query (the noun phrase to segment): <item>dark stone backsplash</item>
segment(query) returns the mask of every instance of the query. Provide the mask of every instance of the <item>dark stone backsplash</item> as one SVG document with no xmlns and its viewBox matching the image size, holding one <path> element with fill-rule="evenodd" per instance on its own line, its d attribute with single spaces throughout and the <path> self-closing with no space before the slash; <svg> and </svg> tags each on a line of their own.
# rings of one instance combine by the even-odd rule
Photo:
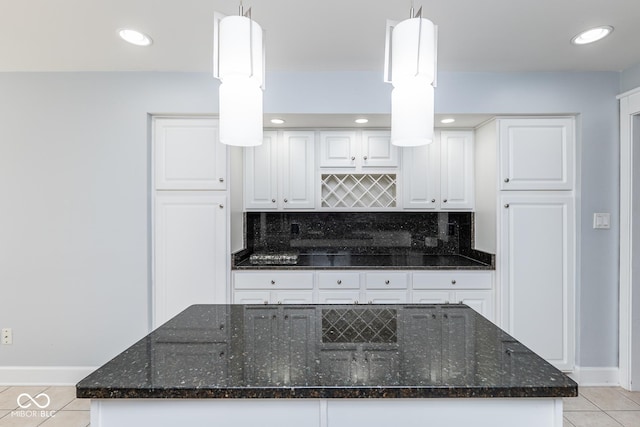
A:
<svg viewBox="0 0 640 427">
<path fill-rule="evenodd" d="M 273 212 L 265 213 L 247 212 L 246 217 L 246 248 L 252 252 L 296 252 L 302 254 L 325 252 L 346 251 L 353 253 L 390 253 L 416 251 L 427 254 L 448 255 L 454 254 L 473 255 L 472 243 L 473 229 L 473 213 L 469 212 L 387 213 L 383 212 L 279 213 Z"/>
</svg>

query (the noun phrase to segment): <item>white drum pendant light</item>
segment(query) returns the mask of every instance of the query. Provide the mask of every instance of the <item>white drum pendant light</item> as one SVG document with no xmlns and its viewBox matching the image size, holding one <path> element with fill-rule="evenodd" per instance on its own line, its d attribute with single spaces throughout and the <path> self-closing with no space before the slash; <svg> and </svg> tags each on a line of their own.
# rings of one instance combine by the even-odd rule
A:
<svg viewBox="0 0 640 427">
<path fill-rule="evenodd" d="M 213 71 L 214 77 L 221 80 L 219 92 L 219 111 L 220 123 L 219 135 L 221 143 L 237 146 L 255 146 L 263 143 L 263 100 L 264 78 L 264 42 L 263 31 L 257 23 L 250 19 L 250 8 L 243 17 L 241 4 L 239 16 L 226 16 L 216 13 L 214 17 L 214 40 Z"/>
<path fill-rule="evenodd" d="M 401 22 L 387 21 L 387 28 L 385 52 L 385 82 L 393 83 L 391 110 L 391 143 L 398 146 L 416 146 L 428 144 L 433 141 L 434 127 L 434 89 L 436 77 L 437 47 L 437 27 L 429 20 L 421 17 L 421 8 L 415 16 L 412 9 L 410 18 Z"/>
</svg>

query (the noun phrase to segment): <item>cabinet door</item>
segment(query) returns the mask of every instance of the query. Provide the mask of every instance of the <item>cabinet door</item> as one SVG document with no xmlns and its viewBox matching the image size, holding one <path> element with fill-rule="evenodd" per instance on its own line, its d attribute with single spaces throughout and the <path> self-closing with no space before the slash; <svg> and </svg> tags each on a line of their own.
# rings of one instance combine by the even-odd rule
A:
<svg viewBox="0 0 640 427">
<path fill-rule="evenodd" d="M 460 303 L 465 304 L 489 320 L 494 321 L 494 312 L 493 295 L 492 291 L 482 291 L 467 290 L 463 291 L 456 291 L 454 297 L 453 301 Z"/>
<path fill-rule="evenodd" d="M 360 292 L 356 290 L 320 290 L 319 293 L 319 304 L 353 304 L 357 303 L 360 299 Z"/>
<path fill-rule="evenodd" d="M 573 227 L 574 209 L 572 197 L 562 195 L 534 193 L 528 195 L 506 195 L 501 197 L 501 276 L 503 308 L 502 316 L 504 328 L 515 338 L 560 369 L 572 370 L 574 362 L 574 231 Z"/>
<path fill-rule="evenodd" d="M 574 118 L 542 118 L 538 119 L 501 119 L 499 126 L 500 190 L 569 190 L 573 188 L 575 147 L 574 124 Z"/>
<path fill-rule="evenodd" d="M 442 338 L 442 330 L 435 318 L 438 314 L 435 306 L 432 310 L 406 308 L 402 312 L 403 318 L 401 322 L 403 342 L 401 347 L 403 364 L 402 368 L 404 380 L 420 385 L 424 385 L 436 383 L 441 380 Z"/>
<path fill-rule="evenodd" d="M 356 164 L 356 132 L 350 131 L 329 131 L 325 132 L 320 132 L 320 167 L 337 168 L 355 168 Z"/>
<path fill-rule="evenodd" d="M 315 207 L 315 133 L 308 131 L 291 131 L 289 132 L 283 132 L 282 155 L 282 167 L 279 169 L 282 174 L 282 191 L 280 195 L 283 209 L 311 209 Z"/>
<path fill-rule="evenodd" d="M 403 156 L 402 171 L 402 195 L 403 193 L 402 204 L 404 209 L 436 210 L 440 205 L 439 201 L 440 185 L 440 166 L 439 145 L 435 142 L 431 144 L 415 147 L 407 147 L 402 149 Z"/>
<path fill-rule="evenodd" d="M 283 376 L 282 380 L 285 385 L 305 385 L 315 380 L 316 371 L 316 348 L 318 344 L 318 336 L 315 307 L 283 307 L 282 312 L 284 345 L 282 346 L 283 352 L 280 363 Z"/>
<path fill-rule="evenodd" d="M 415 303 L 428 304 L 443 304 L 452 302 L 453 297 L 452 292 L 441 290 L 432 290 L 428 291 L 412 291 L 411 302 Z"/>
<path fill-rule="evenodd" d="M 267 131 L 264 134 L 263 144 L 259 146 L 245 148 L 244 155 L 245 155 L 244 188 L 245 208 L 250 209 L 267 210 L 278 208 L 277 200 L 278 196 L 277 175 L 278 166 L 277 157 L 277 132 Z"/>
<path fill-rule="evenodd" d="M 390 131 L 363 131 L 361 145 L 361 159 L 363 168 L 398 167 L 398 148 L 390 143 Z"/>
<path fill-rule="evenodd" d="M 270 300 L 270 292 L 262 290 L 234 290 L 233 295 L 233 304 L 268 304 Z"/>
<path fill-rule="evenodd" d="M 192 304 L 218 304 L 226 302 L 227 272 L 226 225 L 226 197 L 212 192 L 173 192 L 159 191 L 155 195 L 154 254 L 155 272 L 154 295 L 154 325 L 158 326 Z"/>
<path fill-rule="evenodd" d="M 389 291 L 384 290 L 380 291 L 366 291 L 364 300 L 369 304 L 390 304 L 407 303 L 408 300 L 407 295 L 407 291 Z"/>
<path fill-rule="evenodd" d="M 226 146 L 218 142 L 218 120 L 209 118 L 156 118 L 154 122 L 153 146 L 155 171 L 155 188 L 159 190 L 224 190 L 226 186 L 226 173 L 227 155 Z"/>
<path fill-rule="evenodd" d="M 281 376 L 278 352 L 280 345 L 278 338 L 281 321 L 278 307 L 246 307 L 244 319 L 244 352 L 246 356 L 246 363 L 244 367 L 245 381 L 257 385 L 269 385 L 281 381 Z"/>
<path fill-rule="evenodd" d="M 441 189 L 440 193 L 441 203 L 441 209 L 446 210 L 472 210 L 474 207 L 474 166 L 473 143 L 473 133 L 468 131 L 442 131 L 440 141 L 441 167 Z"/>
</svg>

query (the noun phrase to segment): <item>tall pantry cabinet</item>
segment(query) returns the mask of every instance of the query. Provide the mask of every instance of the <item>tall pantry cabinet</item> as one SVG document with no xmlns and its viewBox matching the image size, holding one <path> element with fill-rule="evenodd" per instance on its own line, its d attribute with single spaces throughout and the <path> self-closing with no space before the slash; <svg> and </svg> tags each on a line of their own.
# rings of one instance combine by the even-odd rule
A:
<svg viewBox="0 0 640 427">
<path fill-rule="evenodd" d="M 218 119 L 199 117 L 178 118 L 172 117 L 154 117 L 152 127 L 152 256 L 153 273 L 152 284 L 153 327 L 157 327 L 190 305 L 197 303 L 226 303 L 226 297 L 229 246 L 227 233 L 229 217 L 228 210 L 227 148 L 218 141 Z"/>
<path fill-rule="evenodd" d="M 481 127 L 476 134 L 476 248 L 496 253 L 498 280 L 498 322 L 502 328 L 560 369 L 566 371 L 573 370 L 575 362 L 575 234 L 576 224 L 575 201 L 576 194 L 575 164 L 576 154 L 574 117 L 550 117 L 546 118 L 500 118 Z"/>
</svg>

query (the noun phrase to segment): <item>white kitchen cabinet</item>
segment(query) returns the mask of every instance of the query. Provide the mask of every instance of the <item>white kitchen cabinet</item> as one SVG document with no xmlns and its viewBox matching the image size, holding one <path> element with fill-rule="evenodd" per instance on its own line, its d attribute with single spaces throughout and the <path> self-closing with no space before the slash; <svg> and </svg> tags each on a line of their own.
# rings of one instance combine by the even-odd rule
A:
<svg viewBox="0 0 640 427">
<path fill-rule="evenodd" d="M 574 183 L 575 141 L 574 118 L 558 117 L 556 118 L 507 118 L 499 120 L 499 173 L 500 190 L 572 190 Z"/>
<path fill-rule="evenodd" d="M 263 145 L 245 149 L 244 193 L 246 210 L 262 210 L 313 209 L 315 205 L 315 133 L 311 131 L 287 131 L 283 132 L 265 131 Z"/>
<path fill-rule="evenodd" d="M 455 291 L 437 290 L 413 290 L 412 295 L 411 302 L 423 304 L 454 304 L 461 303 L 467 305 L 488 319 L 494 321 L 495 316 L 493 291 L 487 290 L 459 290 Z"/>
<path fill-rule="evenodd" d="M 436 210 L 473 210 L 475 202 L 474 197 L 474 150 L 473 131 L 437 131 L 433 143 L 428 145 L 403 149 L 403 209 Z"/>
<path fill-rule="evenodd" d="M 318 293 L 318 303 L 323 304 L 356 304 L 361 301 L 360 290 L 320 290 Z"/>
<path fill-rule="evenodd" d="M 248 209 L 265 210 L 276 209 L 278 206 L 278 157 L 277 132 L 273 131 L 265 131 L 263 134 L 263 144 L 261 145 L 245 149 L 245 173 L 244 186 L 245 208 Z"/>
<path fill-rule="evenodd" d="M 267 271 L 237 271 L 233 273 L 233 302 L 237 304 L 298 304 L 313 303 L 314 272 L 305 272 L 274 270 Z"/>
<path fill-rule="evenodd" d="M 363 172 L 371 168 L 398 168 L 398 148 L 390 143 L 390 131 L 322 131 L 320 135 L 320 168 L 346 168 L 351 172 Z"/>
<path fill-rule="evenodd" d="M 153 324 L 158 326 L 192 304 L 226 303 L 227 272 L 227 199 L 225 194 L 208 191 L 159 191 L 155 193 L 154 260 L 155 271 L 153 296 L 154 302 Z"/>
<path fill-rule="evenodd" d="M 402 149 L 403 155 L 402 169 L 403 183 L 403 209 L 435 210 L 440 207 L 440 165 L 439 144 L 434 141 L 433 143 L 415 147 L 407 147 Z"/>
<path fill-rule="evenodd" d="M 408 292 L 405 290 L 381 290 L 377 291 L 371 290 L 364 290 L 364 297 L 362 303 L 373 304 L 400 304 L 409 302 L 408 296 Z"/>
<path fill-rule="evenodd" d="M 442 131 L 440 137 L 440 188 L 441 210 L 472 210 L 474 206 L 474 156 L 473 133 L 469 131 Z"/>
<path fill-rule="evenodd" d="M 503 192 L 500 198 L 501 208 L 500 240 L 501 258 L 500 268 L 502 309 L 502 327 L 525 345 L 562 370 L 572 370 L 574 366 L 574 339 L 575 335 L 574 292 L 575 251 L 574 218 L 574 199 L 570 192 L 532 192 L 528 194 Z"/>
<path fill-rule="evenodd" d="M 218 120 L 211 118 L 155 118 L 153 122 L 154 186 L 155 190 L 226 190 L 226 184 L 227 148 L 218 141 Z"/>
</svg>

